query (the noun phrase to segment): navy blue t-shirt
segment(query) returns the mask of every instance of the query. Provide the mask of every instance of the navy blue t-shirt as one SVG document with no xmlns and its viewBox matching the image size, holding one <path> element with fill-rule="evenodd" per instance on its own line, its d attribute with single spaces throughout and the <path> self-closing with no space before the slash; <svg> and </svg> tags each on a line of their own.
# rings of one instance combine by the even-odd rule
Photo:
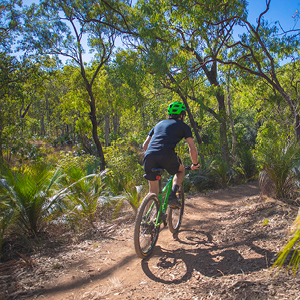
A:
<svg viewBox="0 0 300 300">
<path fill-rule="evenodd" d="M 190 127 L 181 120 L 175 119 L 167 119 L 160 122 L 149 132 L 149 136 L 151 136 L 151 140 L 145 153 L 145 156 L 149 154 L 171 154 L 175 153 L 174 149 L 177 143 L 183 138 L 192 137 L 192 133 Z"/>
</svg>

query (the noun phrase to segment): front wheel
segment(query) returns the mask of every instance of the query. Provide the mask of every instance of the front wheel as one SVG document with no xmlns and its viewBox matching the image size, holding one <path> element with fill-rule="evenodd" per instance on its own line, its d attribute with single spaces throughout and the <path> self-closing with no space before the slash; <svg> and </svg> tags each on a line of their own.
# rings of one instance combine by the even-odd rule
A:
<svg viewBox="0 0 300 300">
<path fill-rule="evenodd" d="M 159 206 L 159 201 L 155 193 L 149 194 L 143 199 L 138 211 L 135 222 L 134 235 L 134 244 L 136 253 L 139 257 L 143 259 L 149 257 L 151 254 L 158 238 L 159 230 L 159 226 L 155 226 L 157 218 L 160 205 Z"/>
<path fill-rule="evenodd" d="M 177 194 L 178 199 L 181 204 L 181 208 L 173 208 L 169 206 L 168 216 L 167 219 L 168 227 L 170 231 L 170 232 L 174 234 L 178 232 L 181 224 L 184 210 L 184 194 L 183 187 L 181 186 Z"/>
</svg>

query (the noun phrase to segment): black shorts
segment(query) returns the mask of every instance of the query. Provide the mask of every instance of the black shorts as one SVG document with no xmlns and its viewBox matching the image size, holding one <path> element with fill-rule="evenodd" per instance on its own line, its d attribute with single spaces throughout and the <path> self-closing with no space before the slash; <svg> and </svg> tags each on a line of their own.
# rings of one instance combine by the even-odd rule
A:
<svg viewBox="0 0 300 300">
<path fill-rule="evenodd" d="M 178 171 L 181 163 L 182 163 L 180 158 L 174 153 L 175 154 L 160 154 L 156 155 L 152 154 L 148 154 L 145 158 L 144 156 L 143 164 L 145 173 L 144 178 L 150 181 L 155 181 L 156 179 L 156 173 L 152 172 L 151 169 L 163 168 L 164 169 L 171 175 L 175 175 Z"/>
</svg>

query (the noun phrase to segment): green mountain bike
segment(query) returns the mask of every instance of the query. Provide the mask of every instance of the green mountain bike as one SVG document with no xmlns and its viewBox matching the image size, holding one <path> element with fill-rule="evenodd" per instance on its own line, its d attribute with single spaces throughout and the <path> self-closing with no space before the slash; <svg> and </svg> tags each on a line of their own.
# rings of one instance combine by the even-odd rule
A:
<svg viewBox="0 0 300 300">
<path fill-rule="evenodd" d="M 151 254 L 157 241 L 161 224 L 168 225 L 169 230 L 174 234 L 177 233 L 180 227 L 182 220 L 184 208 L 184 193 L 182 185 L 177 193 L 178 200 L 181 204 L 181 208 L 176 208 L 168 206 L 168 200 L 172 189 L 173 175 L 170 178 L 162 190 L 161 176 L 164 169 L 152 169 L 152 171 L 156 173 L 159 181 L 159 196 L 153 193 L 149 193 L 142 201 L 139 207 L 135 222 L 134 235 L 134 242 L 135 250 L 138 256 L 143 259 L 149 257 Z M 186 170 L 190 170 L 190 167 L 185 167 Z M 165 196 L 163 201 L 163 195 Z"/>
</svg>

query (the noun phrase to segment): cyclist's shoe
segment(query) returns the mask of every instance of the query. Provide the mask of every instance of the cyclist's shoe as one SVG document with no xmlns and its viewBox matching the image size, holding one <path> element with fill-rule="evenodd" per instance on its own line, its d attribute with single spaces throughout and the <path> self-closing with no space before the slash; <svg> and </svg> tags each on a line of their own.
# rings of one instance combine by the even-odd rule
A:
<svg viewBox="0 0 300 300">
<path fill-rule="evenodd" d="M 181 208 L 181 204 L 178 199 L 176 195 L 174 195 L 170 194 L 168 202 L 168 205 L 173 208 L 179 208 L 179 209 Z"/>
</svg>

